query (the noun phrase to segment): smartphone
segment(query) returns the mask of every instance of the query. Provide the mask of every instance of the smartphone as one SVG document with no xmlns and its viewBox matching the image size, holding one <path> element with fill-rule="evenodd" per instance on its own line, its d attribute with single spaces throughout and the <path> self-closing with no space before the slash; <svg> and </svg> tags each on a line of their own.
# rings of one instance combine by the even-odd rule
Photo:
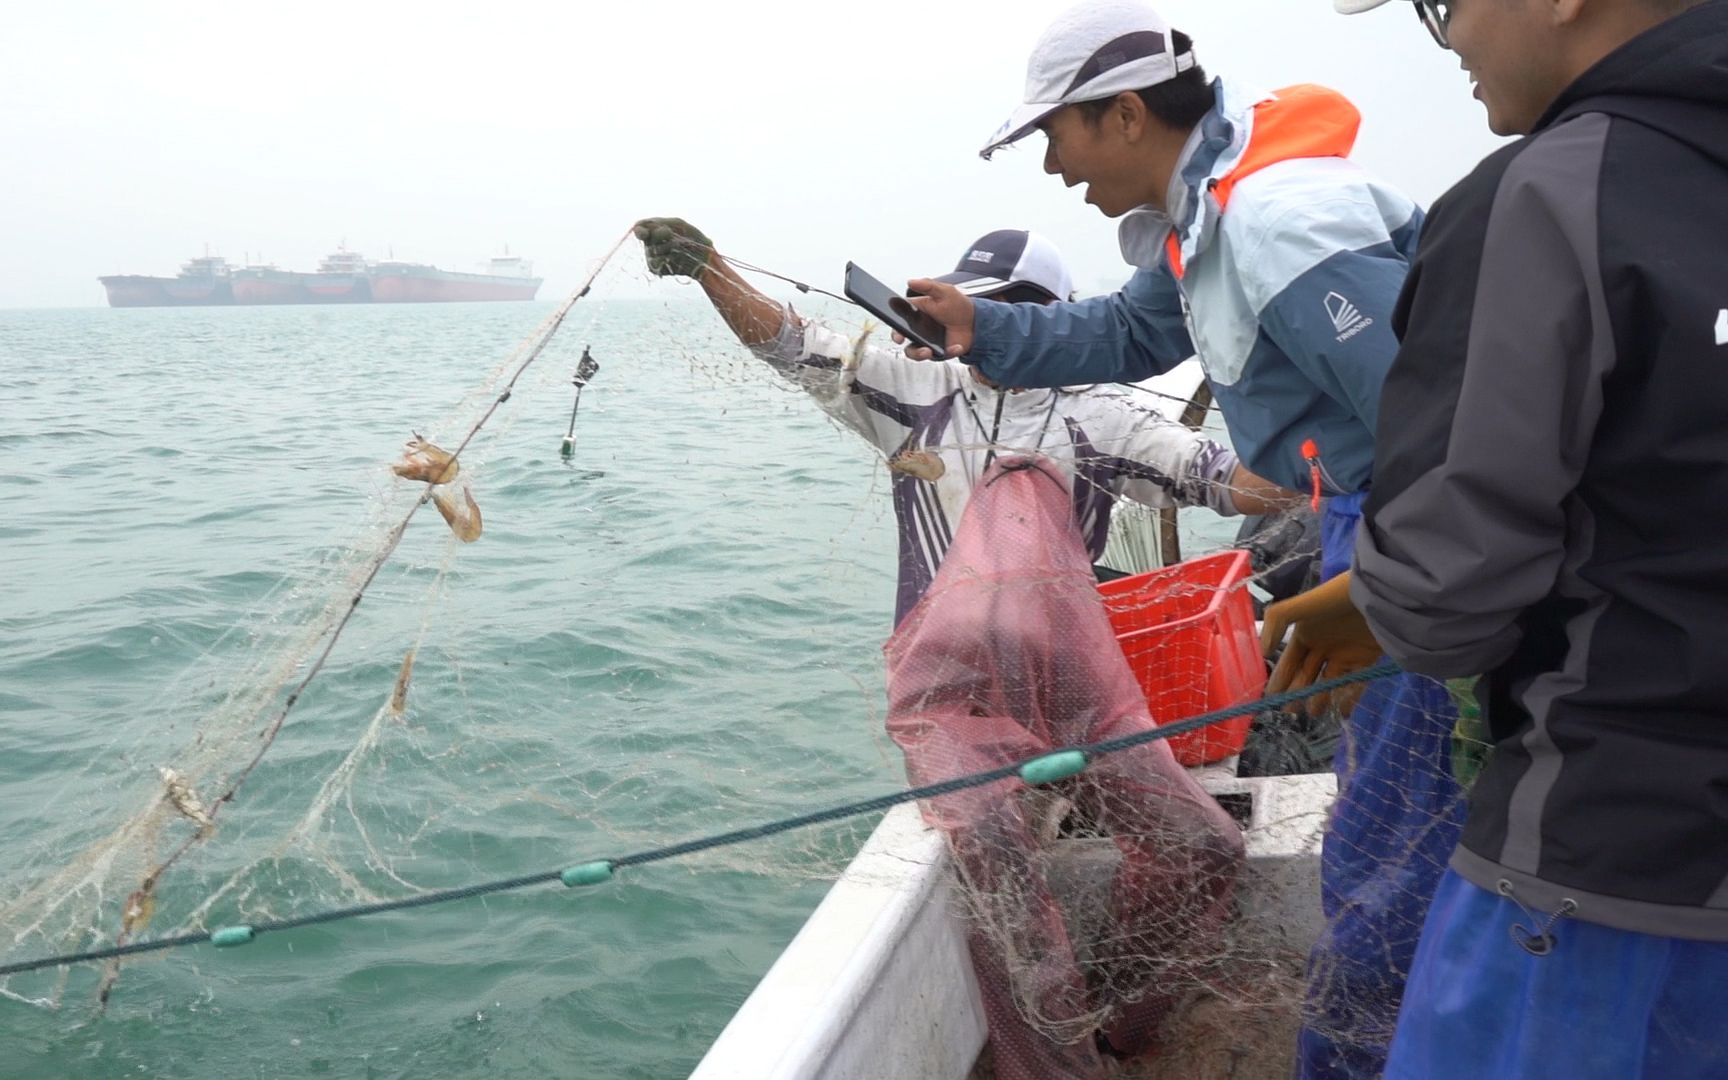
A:
<svg viewBox="0 0 1728 1080">
<path fill-rule="evenodd" d="M 939 359 L 946 356 L 945 329 L 940 323 L 912 307 L 905 297 L 892 291 L 885 285 L 849 261 L 846 265 L 843 290 L 846 296 L 913 343 L 931 349 Z"/>
</svg>

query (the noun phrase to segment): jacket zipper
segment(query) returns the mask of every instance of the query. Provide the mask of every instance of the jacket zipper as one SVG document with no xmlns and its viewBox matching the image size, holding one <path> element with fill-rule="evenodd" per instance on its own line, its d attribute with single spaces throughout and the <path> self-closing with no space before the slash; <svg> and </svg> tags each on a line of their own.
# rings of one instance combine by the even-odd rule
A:
<svg viewBox="0 0 1728 1080">
<path fill-rule="evenodd" d="M 1303 442 L 1300 449 L 1302 456 L 1309 466 L 1311 486 L 1311 509 L 1316 513 L 1320 509 L 1323 491 L 1322 480 L 1323 476 L 1317 442 L 1311 438 Z"/>
</svg>

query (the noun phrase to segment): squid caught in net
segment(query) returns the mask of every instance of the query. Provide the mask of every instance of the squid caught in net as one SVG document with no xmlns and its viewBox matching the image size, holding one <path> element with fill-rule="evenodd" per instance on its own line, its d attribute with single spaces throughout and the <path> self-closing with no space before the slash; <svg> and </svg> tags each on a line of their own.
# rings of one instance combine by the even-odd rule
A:
<svg viewBox="0 0 1728 1080">
<path fill-rule="evenodd" d="M 417 431 L 407 443 L 403 458 L 392 465 L 392 470 L 397 476 L 433 485 L 431 500 L 458 539 L 468 544 L 480 538 L 483 527 L 482 515 L 470 491 L 464 487 L 460 500 L 449 491 L 439 490 L 439 486 L 452 484 L 460 475 L 460 466 L 454 455 L 423 438 Z"/>
<path fill-rule="evenodd" d="M 432 501 L 457 538 L 465 543 L 470 543 L 480 538 L 483 526 L 481 513 L 470 492 L 465 488 L 462 492 L 463 502 L 459 505 L 454 496 L 443 491 L 433 490 Z"/>
<path fill-rule="evenodd" d="M 453 482 L 460 474 L 460 466 L 452 454 L 429 442 L 415 431 L 407 444 L 403 458 L 392 466 L 393 473 L 403 478 L 434 484 L 445 484 Z"/>
</svg>

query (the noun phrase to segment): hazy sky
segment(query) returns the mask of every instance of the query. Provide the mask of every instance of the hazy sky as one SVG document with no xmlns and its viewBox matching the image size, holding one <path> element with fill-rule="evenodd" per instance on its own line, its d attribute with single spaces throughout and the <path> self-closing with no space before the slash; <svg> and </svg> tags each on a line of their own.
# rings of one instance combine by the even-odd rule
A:
<svg viewBox="0 0 1728 1080">
<path fill-rule="evenodd" d="M 603 4 L 381 2 L 26 4 L 7 10 L 0 56 L 0 308 L 102 304 L 99 273 L 169 274 L 204 245 L 238 263 L 246 253 L 302 270 L 338 245 L 467 270 L 508 244 L 548 278 L 542 298 L 565 291 L 636 217 L 681 214 L 707 230 L 721 250 L 835 289 L 847 258 L 889 280 L 948 268 L 974 236 L 998 227 L 1032 227 L 1046 232 L 1068 253 L 1083 291 L 1105 291 L 1126 278 L 1110 223 L 1040 168 L 1041 136 L 984 164 L 975 151 L 1020 99 L 1026 52 L 1061 0 L 686 3 L 642 0 Z M 1161 9 L 1196 39 L 1199 58 L 1213 72 L 1271 88 L 1311 80 L 1345 91 L 1366 113 L 1358 158 L 1427 204 L 1495 145 L 1454 57 L 1437 49 L 1404 4 L 1354 19 L 1333 15 L 1329 0 L 1165 0 Z"/>
</svg>

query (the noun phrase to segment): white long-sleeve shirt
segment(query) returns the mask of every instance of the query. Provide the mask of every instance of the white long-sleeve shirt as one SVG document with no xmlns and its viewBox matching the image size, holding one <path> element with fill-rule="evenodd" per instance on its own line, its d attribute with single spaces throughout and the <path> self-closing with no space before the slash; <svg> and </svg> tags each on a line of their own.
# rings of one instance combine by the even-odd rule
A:
<svg viewBox="0 0 1728 1080">
<path fill-rule="evenodd" d="M 801 321 L 789 307 L 777 338 L 754 349 L 757 355 L 809 393 L 827 413 L 868 440 L 888 458 L 900 541 L 896 621 L 909 612 L 930 585 L 993 446 L 996 454 L 1038 453 L 1058 464 L 1072 478 L 1076 519 L 1092 559 L 1103 555 L 1114 500 L 1123 496 L 1155 508 L 1186 505 L 1205 506 L 1224 516 L 1236 513 L 1228 485 L 1238 463 L 1233 451 L 1160 414 L 1137 392 L 1117 385 L 1005 392 L 982 384 L 958 361 L 913 362 L 887 343 L 857 342 L 819 322 Z"/>
</svg>

